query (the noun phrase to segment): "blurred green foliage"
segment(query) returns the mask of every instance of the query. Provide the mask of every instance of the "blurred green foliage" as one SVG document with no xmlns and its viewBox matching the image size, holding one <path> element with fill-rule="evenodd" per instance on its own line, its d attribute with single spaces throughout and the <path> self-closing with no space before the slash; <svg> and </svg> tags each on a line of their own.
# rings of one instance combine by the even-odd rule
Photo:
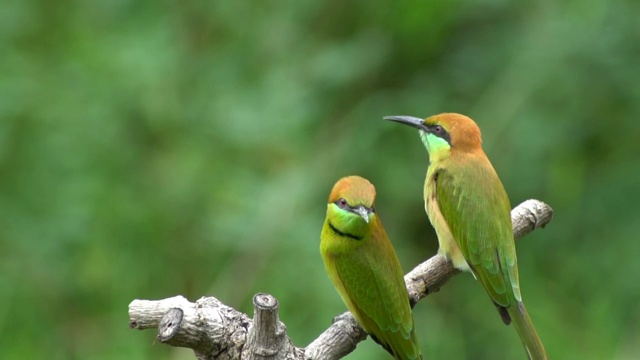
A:
<svg viewBox="0 0 640 360">
<path fill-rule="evenodd" d="M 482 126 L 486 149 L 515 205 L 528 198 L 542 199 L 556 210 L 552 224 L 517 243 L 525 301 L 551 356 L 556 359 L 634 359 L 640 357 L 640 249 L 638 216 L 640 128 L 640 3 L 636 1 L 434 1 L 428 2 L 258 1 L 78 1 L 10 0 L 0 3 L 0 343 L 3 359 L 193 359 L 191 352 L 152 343 L 155 333 L 128 330 L 127 304 L 135 298 L 156 299 L 182 294 L 193 300 L 208 294 L 251 314 L 251 296 L 261 290 L 275 295 L 281 302 L 281 317 L 296 345 L 305 346 L 345 309 L 325 274 L 318 248 L 327 195 L 337 178 L 355 173 L 369 178 L 378 188 L 378 210 L 407 270 L 435 253 L 438 244 L 423 209 L 422 187 L 428 156 L 412 129 L 382 121 L 381 116 L 403 114 L 423 117 L 448 110 L 469 115 Z M 503 323 L 479 285 L 468 275 L 462 275 L 415 307 L 415 316 L 423 353 L 434 359 L 517 359 L 524 355 L 515 331 Z M 368 339 L 348 359 L 390 359 L 383 350 Z"/>
</svg>

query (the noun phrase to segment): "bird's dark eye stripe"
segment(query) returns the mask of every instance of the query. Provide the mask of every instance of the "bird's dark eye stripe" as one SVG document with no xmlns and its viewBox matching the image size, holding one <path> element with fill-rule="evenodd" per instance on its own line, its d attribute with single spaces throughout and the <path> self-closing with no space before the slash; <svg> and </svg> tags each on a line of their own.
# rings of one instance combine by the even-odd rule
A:
<svg viewBox="0 0 640 360">
<path fill-rule="evenodd" d="M 445 129 L 445 128 L 440 125 L 435 124 L 437 125 L 431 125 L 427 126 L 428 132 L 429 132 L 445 140 L 451 145 L 451 139 L 449 134 Z"/>
</svg>

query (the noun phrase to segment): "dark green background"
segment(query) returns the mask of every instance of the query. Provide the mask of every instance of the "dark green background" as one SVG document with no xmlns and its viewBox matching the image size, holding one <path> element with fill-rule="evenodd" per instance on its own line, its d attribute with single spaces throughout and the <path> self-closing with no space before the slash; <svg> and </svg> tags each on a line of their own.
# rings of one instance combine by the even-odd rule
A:
<svg viewBox="0 0 640 360">
<path fill-rule="evenodd" d="M 155 332 L 128 330 L 127 306 L 132 299 L 157 299 L 183 294 L 193 301 L 207 294 L 251 314 L 251 297 L 260 290 L 279 298 L 282 318 L 296 346 L 305 346 L 330 324 L 331 318 L 345 309 L 326 276 L 318 248 L 327 195 L 336 179 L 356 173 L 371 180 L 378 189 L 377 207 L 406 271 L 437 252 L 437 241 L 423 209 L 422 186 L 428 159 L 415 131 L 380 119 L 386 115 L 426 116 L 445 111 L 465 113 L 475 119 L 483 131 L 485 148 L 515 205 L 531 197 L 545 201 L 556 210 L 552 224 L 517 243 L 523 296 L 548 351 L 553 359 L 632 359 L 640 356 L 640 230 L 637 207 L 640 182 L 640 2 L 634 1 L 382 1 L 84 1 L 8 0 L 0 6 L 0 354 L 7 359 L 193 359 L 191 352 L 154 343 Z M 517 359 L 525 357 L 515 331 L 504 325 L 480 286 L 468 274 L 454 278 L 445 288 L 416 305 L 415 316 L 422 350 L 430 359 Z M 348 359 L 390 359 L 382 349 L 368 339 Z"/>
</svg>

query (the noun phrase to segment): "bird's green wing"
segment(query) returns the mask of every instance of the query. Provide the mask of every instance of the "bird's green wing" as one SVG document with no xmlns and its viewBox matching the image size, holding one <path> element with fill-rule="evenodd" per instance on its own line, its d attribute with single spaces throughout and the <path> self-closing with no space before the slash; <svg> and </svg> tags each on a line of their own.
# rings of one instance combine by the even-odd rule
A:
<svg viewBox="0 0 640 360">
<path fill-rule="evenodd" d="M 521 301 L 519 287 L 514 240 L 512 230 L 509 199 L 494 169 L 486 158 L 474 163 L 439 169 L 435 178 L 436 186 L 436 195 L 439 209 L 463 255 L 478 279 L 485 288 L 494 302 L 501 307 L 508 307 L 514 299 Z"/>
<path fill-rule="evenodd" d="M 346 293 L 350 310 L 365 330 L 371 335 L 373 339 L 394 355 L 397 359 L 410 360 L 420 359 L 420 352 L 415 338 L 414 325 L 412 314 L 401 268 L 395 252 L 391 244 L 387 241 L 379 241 L 375 246 L 363 246 L 359 250 L 344 255 L 342 259 L 335 262 L 336 271 Z M 386 236 L 383 229 L 381 236 Z"/>
</svg>

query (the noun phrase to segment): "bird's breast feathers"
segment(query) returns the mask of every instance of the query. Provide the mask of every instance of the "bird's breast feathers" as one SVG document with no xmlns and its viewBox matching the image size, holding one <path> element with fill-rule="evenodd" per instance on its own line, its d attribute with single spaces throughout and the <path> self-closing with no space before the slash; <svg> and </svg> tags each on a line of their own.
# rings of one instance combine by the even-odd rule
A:
<svg viewBox="0 0 640 360">
<path fill-rule="evenodd" d="M 471 271 L 471 270 L 463 254 L 459 248 L 447 223 L 440 210 L 437 197 L 437 178 L 439 169 L 430 166 L 427 175 L 427 179 L 425 183 L 424 195 L 425 199 L 425 208 L 430 221 L 436 232 L 439 244 L 439 253 L 452 261 L 455 268 L 464 271 Z"/>
</svg>

